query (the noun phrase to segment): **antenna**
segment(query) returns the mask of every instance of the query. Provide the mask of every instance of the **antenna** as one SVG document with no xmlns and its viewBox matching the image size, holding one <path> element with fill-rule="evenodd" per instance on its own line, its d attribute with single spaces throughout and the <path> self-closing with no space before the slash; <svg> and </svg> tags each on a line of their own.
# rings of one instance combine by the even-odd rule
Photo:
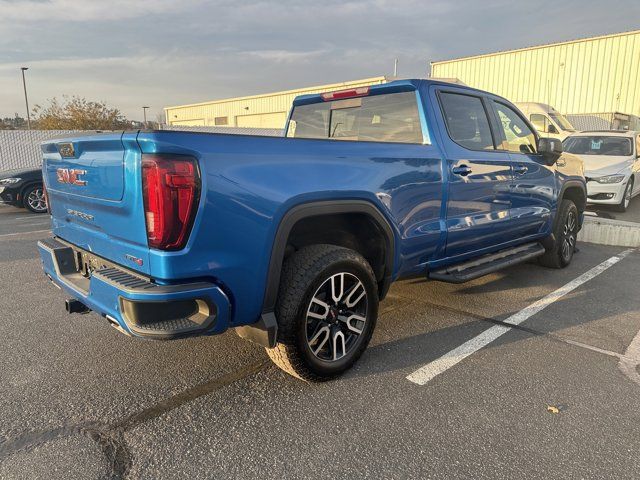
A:
<svg viewBox="0 0 640 480">
<path fill-rule="evenodd" d="M 397 77 L 398 69 L 398 58 L 395 58 L 394 61 L 394 71 L 393 76 L 396 77 Z"/>
</svg>

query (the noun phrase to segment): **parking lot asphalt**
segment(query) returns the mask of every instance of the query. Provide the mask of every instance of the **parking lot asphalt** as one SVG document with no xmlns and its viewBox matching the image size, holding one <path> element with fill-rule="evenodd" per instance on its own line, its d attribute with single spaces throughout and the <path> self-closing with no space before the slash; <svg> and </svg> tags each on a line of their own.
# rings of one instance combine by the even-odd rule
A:
<svg viewBox="0 0 640 480">
<path fill-rule="evenodd" d="M 600 217 L 630 222 L 640 223 L 640 196 L 637 196 L 632 199 L 626 212 L 618 212 L 613 208 L 606 205 L 590 204 L 587 206 L 587 210 Z"/>
<path fill-rule="evenodd" d="M 69 316 L 63 308 L 64 295 L 43 277 L 36 251 L 36 241 L 47 236 L 48 217 L 31 217 L 22 210 L 0 206 L 0 361 L 2 365 L 0 407 L 0 478 L 382 478 L 640 478 L 640 294 L 640 252 L 582 243 L 570 268 L 552 271 L 533 264 L 523 264 L 466 284 L 454 285 L 417 279 L 397 282 L 381 305 L 379 322 L 371 344 L 355 368 L 336 381 L 309 385 L 286 375 L 268 362 L 264 350 L 228 332 L 221 336 L 162 342 L 136 340 L 120 334 L 95 314 Z M 563 294 L 510 330 L 420 386 L 406 377 L 482 335 L 557 291 Z M 579 285 L 568 292 L 565 285 Z"/>
</svg>

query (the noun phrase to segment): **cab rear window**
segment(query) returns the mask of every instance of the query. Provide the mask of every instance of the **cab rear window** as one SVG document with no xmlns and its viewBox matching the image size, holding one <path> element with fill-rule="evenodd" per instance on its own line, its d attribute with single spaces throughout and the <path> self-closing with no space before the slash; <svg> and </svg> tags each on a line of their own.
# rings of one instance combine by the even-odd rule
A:
<svg viewBox="0 0 640 480">
<path fill-rule="evenodd" d="M 423 143 L 423 136 L 415 91 L 354 98 L 296 106 L 293 111 L 287 132 L 287 137 L 298 138 L 409 143 Z"/>
</svg>

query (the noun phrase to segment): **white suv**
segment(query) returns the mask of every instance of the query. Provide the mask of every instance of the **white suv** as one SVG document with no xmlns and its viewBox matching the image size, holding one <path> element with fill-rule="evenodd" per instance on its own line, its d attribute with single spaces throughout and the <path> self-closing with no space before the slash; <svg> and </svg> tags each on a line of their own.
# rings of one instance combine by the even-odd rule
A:
<svg viewBox="0 0 640 480">
<path fill-rule="evenodd" d="M 640 193 L 640 132 L 634 131 L 590 131 L 573 134 L 563 142 L 563 149 L 578 156 L 583 160 L 587 185 L 588 203 L 615 205 L 619 211 L 627 211 L 631 198 Z"/>
</svg>

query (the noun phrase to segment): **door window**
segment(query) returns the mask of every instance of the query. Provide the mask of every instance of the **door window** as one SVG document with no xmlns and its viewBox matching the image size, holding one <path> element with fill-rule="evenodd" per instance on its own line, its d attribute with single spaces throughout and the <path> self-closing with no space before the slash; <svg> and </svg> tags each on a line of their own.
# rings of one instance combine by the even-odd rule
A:
<svg viewBox="0 0 640 480">
<path fill-rule="evenodd" d="M 496 112 L 503 136 L 502 149 L 512 152 L 528 154 L 536 153 L 536 137 L 534 133 L 519 114 L 510 107 L 502 103 L 494 102 Z"/>
<path fill-rule="evenodd" d="M 464 147 L 471 150 L 494 150 L 495 146 L 492 137 L 488 118 L 482 102 L 481 98 L 475 96 L 445 92 L 440 92 L 440 98 L 441 104 L 444 115 L 447 128 L 450 138 L 455 142 Z"/>
<path fill-rule="evenodd" d="M 545 115 L 541 114 L 531 114 L 529 119 L 538 132 L 542 132 L 546 133 L 548 132 L 549 120 Z"/>
</svg>

